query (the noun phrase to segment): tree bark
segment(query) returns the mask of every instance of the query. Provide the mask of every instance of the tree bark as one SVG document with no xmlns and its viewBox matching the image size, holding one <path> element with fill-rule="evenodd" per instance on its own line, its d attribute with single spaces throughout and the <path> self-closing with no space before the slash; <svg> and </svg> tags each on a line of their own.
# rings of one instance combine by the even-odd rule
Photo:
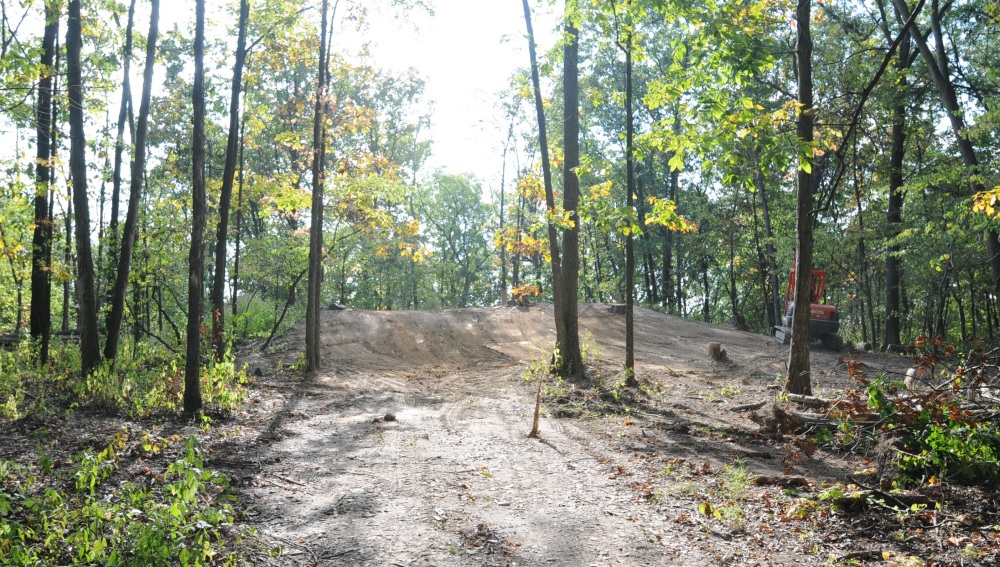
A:
<svg viewBox="0 0 1000 567">
<path fill-rule="evenodd" d="M 311 206 L 311 215 L 307 302 L 306 339 L 305 352 L 307 371 L 314 372 L 321 368 L 320 320 L 321 308 L 323 227 L 324 166 L 325 154 L 324 109 L 326 93 L 326 81 L 327 77 L 326 40 L 328 21 L 328 0 L 323 0 L 316 96 L 314 112 L 313 135 L 313 159 L 312 168 L 313 186 Z"/>
<path fill-rule="evenodd" d="M 94 268 L 91 243 L 87 181 L 86 148 L 81 58 L 82 42 L 81 0 L 71 0 L 69 4 L 69 16 L 66 42 L 71 145 L 70 154 L 70 168 L 73 179 L 73 198 L 76 210 L 76 227 L 78 324 L 81 337 L 80 342 L 82 375 L 89 375 L 101 362 L 97 320 L 97 310 Z"/>
<path fill-rule="evenodd" d="M 39 342 L 39 364 L 47 364 L 51 329 L 51 252 L 53 232 L 53 221 L 49 209 L 52 170 L 51 163 L 52 151 L 50 143 L 50 132 L 53 120 L 52 108 L 54 64 L 60 15 L 54 4 L 47 3 L 45 7 L 46 22 L 43 39 L 41 62 L 41 73 L 36 104 L 36 152 L 34 224 L 32 247 L 31 298 L 30 331 L 32 339 Z"/>
<path fill-rule="evenodd" d="M 158 34 L 159 0 L 152 0 L 142 92 L 131 167 L 129 203 L 121 241 L 121 249 L 111 299 L 111 308 L 107 321 L 107 337 L 103 356 L 108 359 L 116 359 L 125 308 L 125 299 L 128 286 L 135 240 L 145 167 L 146 143 L 155 58 L 155 53 Z"/>
<path fill-rule="evenodd" d="M 201 329 L 204 301 L 204 253 L 203 240 L 206 222 L 205 151 L 205 103 L 204 80 L 205 0 L 196 0 L 196 29 L 194 49 L 195 69 L 193 93 L 192 190 L 192 232 L 189 256 L 188 311 L 186 334 L 187 343 L 185 373 L 185 386 L 183 402 L 185 416 L 192 417 L 201 411 L 202 405 L 200 382 L 200 365 Z"/>
<path fill-rule="evenodd" d="M 634 197 L 635 187 L 634 138 L 633 79 L 633 35 L 631 31 L 626 34 L 625 45 L 618 44 L 625 52 L 625 99 L 626 129 L 626 206 L 630 215 L 635 209 Z M 625 244 L 626 263 L 625 268 L 625 301 L 626 315 L 625 360 L 626 386 L 637 387 L 638 383 L 634 369 L 634 276 L 635 268 L 634 235 L 630 229 Z"/>
<path fill-rule="evenodd" d="M 891 146 L 889 165 L 889 191 L 886 218 L 889 243 L 886 255 L 886 306 L 884 344 L 901 344 L 900 314 L 901 246 L 894 240 L 899 233 L 902 220 L 901 214 L 904 201 L 903 187 L 904 183 L 903 168 L 905 157 L 906 115 L 906 99 L 907 81 L 906 70 L 910 67 L 911 61 L 910 53 L 911 43 L 909 31 L 903 31 L 904 36 L 900 44 L 896 67 L 897 94 L 894 98 L 892 113 Z"/>
<path fill-rule="evenodd" d="M 224 338 L 224 317 L 225 275 L 227 260 L 227 241 L 229 226 L 229 213 L 232 197 L 238 154 L 240 111 L 240 93 L 242 86 L 242 77 L 246 55 L 246 29 L 249 12 L 249 0 L 241 0 L 237 44 L 231 90 L 229 125 L 225 162 L 219 202 L 219 220 L 216 233 L 214 278 L 211 293 L 211 301 L 213 322 L 212 339 L 215 350 L 216 360 L 221 361 L 225 353 L 226 346 Z"/>
<path fill-rule="evenodd" d="M 801 106 L 797 126 L 797 138 L 800 145 L 799 166 L 797 173 L 797 213 L 796 218 L 797 240 L 795 268 L 796 272 L 795 289 L 793 297 L 796 307 L 794 312 L 786 389 L 789 393 L 811 395 L 809 320 L 810 316 L 810 296 L 813 244 L 813 184 L 811 147 L 814 137 L 814 117 L 812 79 L 812 43 L 810 30 L 811 0 L 798 0 L 796 15 L 797 43 L 798 101 Z M 803 151 L 809 152 L 806 156 L 801 155 Z"/>
<path fill-rule="evenodd" d="M 534 33 L 531 21 L 530 10 L 527 0 L 522 0 L 524 14 L 529 43 L 529 53 L 535 105 L 539 132 L 539 142 L 547 210 L 555 212 L 555 203 L 550 162 L 548 152 L 548 145 L 542 96 L 541 92 Z M 565 309 L 562 299 L 563 281 L 558 232 L 553 222 L 547 222 L 547 228 L 551 261 L 554 315 L 556 331 L 556 347 L 563 356 L 567 335 Z M 552 368 L 553 372 L 561 374 L 562 368 Z M 564 168 L 569 169 L 569 165 L 564 162 Z"/>
<path fill-rule="evenodd" d="M 577 170 L 580 162 L 579 139 L 580 134 L 578 56 L 579 34 L 568 11 L 565 16 L 565 34 L 569 40 L 564 47 L 564 154 L 563 177 L 563 209 L 569 212 L 571 226 L 563 231 L 561 286 L 555 290 L 554 296 L 558 298 L 562 308 L 564 335 L 559 343 L 562 365 L 557 372 L 564 376 L 583 376 L 582 351 L 579 338 L 578 314 L 579 258 L 580 219 L 577 212 L 579 201 L 579 181 Z"/>
<path fill-rule="evenodd" d="M 245 160 L 244 156 L 245 146 L 245 136 L 246 116 L 244 112 L 241 123 L 239 155 L 240 167 L 239 182 L 237 196 L 235 238 L 234 264 L 232 277 L 231 300 L 232 315 L 235 317 L 238 313 L 238 305 L 239 279 L 241 255 L 241 249 L 243 218 L 243 198 L 244 178 Z"/>
<path fill-rule="evenodd" d="M 119 250 L 119 237 L 118 233 L 123 154 L 125 149 L 124 140 L 124 128 L 130 117 L 130 108 L 132 104 L 130 82 L 130 72 L 133 44 L 134 15 L 136 0 L 131 0 L 128 15 L 126 30 L 126 39 L 123 54 L 123 73 L 122 94 L 119 111 L 116 134 L 110 217 L 108 232 L 109 244 L 107 273 L 116 274 L 118 270 Z M 110 298 L 109 302 L 113 302 L 113 290 Z M 135 132 L 131 127 L 129 132 Z"/>
</svg>

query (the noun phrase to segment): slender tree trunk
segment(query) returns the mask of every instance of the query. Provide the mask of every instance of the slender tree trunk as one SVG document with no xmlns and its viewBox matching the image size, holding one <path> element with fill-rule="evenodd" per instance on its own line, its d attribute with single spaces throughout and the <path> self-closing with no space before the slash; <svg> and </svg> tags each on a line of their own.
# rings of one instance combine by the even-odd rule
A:
<svg viewBox="0 0 1000 567">
<path fill-rule="evenodd" d="M 904 183 L 903 168 L 905 158 L 907 70 L 911 62 L 910 54 L 911 44 L 910 33 L 906 31 L 900 44 L 896 67 L 897 73 L 897 85 L 892 112 L 891 147 L 889 165 L 889 191 L 886 218 L 889 243 L 886 254 L 886 306 L 884 344 L 901 344 L 900 313 L 901 247 L 896 240 L 902 221 L 902 209 L 904 201 L 903 187 Z"/>
<path fill-rule="evenodd" d="M 203 239 L 206 224 L 205 139 L 204 45 L 205 39 L 205 0 L 196 0 L 196 31 L 194 48 L 195 68 L 193 92 L 192 193 L 192 231 L 189 257 L 188 312 L 186 334 L 187 341 L 185 373 L 184 412 L 188 417 L 192 417 L 201 411 L 202 405 L 200 382 L 200 371 L 201 329 L 204 301 L 204 255 Z"/>
<path fill-rule="evenodd" d="M 522 0 L 523 8 L 529 43 L 529 53 L 536 111 L 539 133 L 539 143 L 547 210 L 555 212 L 555 205 L 551 168 L 549 158 L 546 128 L 534 36 L 528 0 Z M 552 273 L 553 303 L 556 333 L 556 347 L 563 356 L 563 363 L 565 363 L 567 332 L 564 310 L 565 306 L 562 300 L 563 281 L 558 232 L 554 223 L 547 223 Z M 568 170 L 570 166 L 564 163 L 564 168 Z M 559 373 L 563 368 L 553 370 Z"/>
<path fill-rule="evenodd" d="M 123 155 L 125 149 L 124 138 L 124 130 L 130 115 L 130 108 L 132 104 L 130 82 L 130 72 L 133 44 L 134 15 L 136 0 L 131 0 L 128 15 L 126 30 L 126 39 L 123 54 L 123 73 L 122 94 L 118 117 L 112 185 L 111 208 L 111 214 L 108 231 L 109 241 L 109 248 L 107 256 L 109 260 L 108 274 L 116 274 L 118 270 L 119 252 L 119 217 Z M 108 303 L 113 302 L 112 297 L 108 297 Z M 114 291 L 108 290 L 112 295 Z"/>
<path fill-rule="evenodd" d="M 499 233 L 503 235 L 505 226 L 504 222 L 505 204 L 505 190 L 507 157 L 510 143 L 513 138 L 514 130 L 514 117 L 512 113 L 508 135 L 504 143 L 502 158 L 502 166 L 500 186 L 499 205 Z M 500 280 L 499 284 L 500 302 L 501 306 L 505 306 L 508 298 L 507 277 L 506 267 L 507 263 L 507 249 L 506 242 L 502 239 L 499 252 L 501 264 L 500 269 Z"/>
<path fill-rule="evenodd" d="M 42 66 L 36 105 L 36 152 L 34 224 L 32 247 L 31 298 L 30 331 L 32 339 L 39 342 L 39 362 L 43 365 L 47 363 L 51 329 L 51 253 L 53 233 L 53 221 L 50 210 L 52 168 L 51 164 L 52 150 L 50 143 L 50 132 L 53 120 L 53 86 L 54 64 L 60 15 L 54 4 L 48 2 L 45 6 L 46 23 L 43 38 L 41 62 Z"/>
<path fill-rule="evenodd" d="M 72 248 L 74 243 L 72 219 L 73 217 L 73 189 L 71 185 L 67 189 L 69 193 L 64 219 L 64 225 L 65 243 L 63 252 L 64 265 L 69 266 L 73 263 Z M 71 281 L 68 277 L 63 284 L 63 289 L 61 327 L 61 331 L 65 333 L 69 331 L 69 327 L 71 303 Z M 55 144 L 52 145 L 54 150 Z"/>
<path fill-rule="evenodd" d="M 244 113 L 241 122 L 239 157 L 240 164 L 237 197 L 234 263 L 232 278 L 231 301 L 232 315 L 235 317 L 238 313 L 238 303 L 239 281 L 241 254 L 242 229 L 243 225 L 243 198 L 244 180 L 245 160 L 244 156 L 245 146 L 245 137 L 246 113 Z"/>
<path fill-rule="evenodd" d="M 809 326 L 810 318 L 810 297 L 813 243 L 813 177 L 811 169 L 813 158 L 810 151 L 809 155 L 799 157 L 800 162 L 797 174 L 797 240 L 795 268 L 796 272 L 794 299 L 796 307 L 794 312 L 786 389 L 789 393 L 811 395 L 810 350 Z M 796 15 L 797 43 L 798 101 L 801 106 L 797 126 L 797 138 L 802 147 L 812 144 L 814 137 L 814 117 L 812 79 L 812 43 L 810 30 L 811 10 L 811 0 L 798 0 Z"/>
<path fill-rule="evenodd" d="M 307 298 L 306 342 L 305 349 L 307 371 L 314 372 L 321 368 L 320 320 L 321 309 L 323 221 L 324 170 L 325 150 L 324 114 L 326 91 L 326 38 L 328 26 L 328 0 L 323 0 L 319 56 L 313 130 L 313 161 L 312 168 L 313 186 L 311 208 L 310 244 L 309 255 L 309 276 Z"/>
<path fill-rule="evenodd" d="M 564 47 L 564 74 L 563 79 L 564 101 L 564 153 L 563 176 L 563 210 L 570 212 L 571 227 L 563 231 L 561 278 L 561 287 L 555 289 L 554 295 L 562 305 L 564 336 L 559 344 L 563 367 L 557 369 L 560 375 L 578 377 L 583 375 L 582 351 L 579 336 L 578 318 L 579 250 L 580 221 L 577 210 L 579 203 L 579 180 L 577 171 L 580 161 L 579 139 L 580 133 L 578 58 L 579 35 L 568 7 L 565 16 L 565 35 L 568 40 Z"/>
<path fill-rule="evenodd" d="M 147 39 L 147 48 L 142 92 L 131 167 L 129 203 L 121 243 L 120 257 L 111 299 L 111 308 L 107 321 L 107 337 L 104 353 L 105 358 L 114 359 L 117 355 L 121 329 L 124 317 L 125 305 L 137 228 L 145 165 L 148 124 L 158 30 L 159 0 L 152 0 L 151 5 L 150 27 Z"/>
<path fill-rule="evenodd" d="M 634 209 L 635 176 L 634 149 L 633 69 L 632 55 L 634 39 L 630 30 L 626 35 L 625 44 L 620 46 L 625 52 L 625 99 L 626 127 L 626 205 L 630 214 Z M 635 267 L 634 236 L 631 229 L 626 236 L 625 249 L 626 258 L 625 273 L 626 332 L 625 345 L 625 361 L 626 385 L 637 388 L 638 382 L 634 369 L 634 277 Z"/>
<path fill-rule="evenodd" d="M 69 4 L 69 17 L 66 43 L 67 53 L 68 90 L 70 109 L 70 168 L 73 178 L 73 196 L 76 212 L 77 289 L 78 303 L 78 324 L 81 337 L 80 343 L 82 375 L 89 375 L 100 363 L 100 346 L 98 333 L 95 277 L 90 236 L 89 206 L 88 202 L 84 105 L 81 58 L 82 42 L 81 0 L 71 0 Z"/>
<path fill-rule="evenodd" d="M 242 85 L 242 77 L 246 54 L 246 29 L 249 12 L 249 0 L 241 0 L 236 54 L 231 89 L 229 124 L 225 163 L 219 202 L 219 220 L 216 233 L 215 256 L 215 269 L 211 297 L 213 324 L 212 338 L 215 349 L 216 360 L 221 361 L 225 354 L 226 346 L 224 338 L 224 316 L 225 274 L 227 261 L 227 242 L 229 227 L 229 215 L 238 156 L 240 113 L 240 93 Z"/>
</svg>

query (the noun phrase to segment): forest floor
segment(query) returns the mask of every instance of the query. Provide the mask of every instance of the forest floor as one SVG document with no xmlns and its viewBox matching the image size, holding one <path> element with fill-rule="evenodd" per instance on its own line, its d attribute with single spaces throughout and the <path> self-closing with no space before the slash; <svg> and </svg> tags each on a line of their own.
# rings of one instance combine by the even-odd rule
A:
<svg viewBox="0 0 1000 567">
<path fill-rule="evenodd" d="M 247 547 L 247 564 L 284 566 L 677 565 L 994 565 L 1000 563 L 1000 495 L 989 490 L 928 482 L 901 492 L 879 481 L 879 457 L 809 442 L 764 430 L 742 406 L 764 401 L 763 416 L 779 398 L 788 348 L 762 336 L 637 308 L 635 320 L 637 391 L 618 387 L 624 352 L 624 316 L 603 305 L 581 305 L 580 326 L 591 376 L 578 384 L 545 378 L 539 438 L 528 438 L 535 406 L 537 371 L 551 356 L 554 334 L 551 305 L 420 312 L 324 311 L 322 320 L 323 370 L 307 377 L 295 370 L 304 340 L 303 325 L 294 328 L 265 352 L 245 352 L 243 358 L 255 380 L 242 410 L 230 415 L 211 415 L 211 425 L 194 425 L 166 415 L 129 420 L 82 410 L 60 414 L 40 424 L 21 419 L 5 432 L 0 458 L 33 463 L 43 441 L 56 464 L 81 448 L 102 446 L 119 431 L 151 430 L 162 440 L 198 436 L 208 467 L 226 473 L 236 494 L 237 529 L 254 528 L 260 547 Z M 905 356 L 833 351 L 812 349 L 813 393 L 835 399 L 856 384 L 848 369 L 902 376 L 913 362 Z M 164 469 L 181 448 L 175 441 L 160 453 L 139 448 L 118 465 L 138 483 Z M 721 342 L 727 358 L 717 363 L 708 357 L 708 342 Z M 866 497 L 847 507 L 851 495 L 867 487 Z"/>
</svg>

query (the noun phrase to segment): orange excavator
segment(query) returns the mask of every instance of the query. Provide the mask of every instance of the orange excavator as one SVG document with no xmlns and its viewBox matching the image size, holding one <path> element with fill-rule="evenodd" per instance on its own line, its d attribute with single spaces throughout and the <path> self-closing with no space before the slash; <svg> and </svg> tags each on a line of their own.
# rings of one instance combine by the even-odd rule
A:
<svg viewBox="0 0 1000 567">
<path fill-rule="evenodd" d="M 812 270 L 811 274 L 810 297 L 810 312 L 809 335 L 812 342 L 821 344 L 827 348 L 836 351 L 842 350 L 844 342 L 838 334 L 840 322 L 839 312 L 836 306 L 821 303 L 825 292 L 826 278 L 826 272 L 819 270 Z M 796 272 L 792 270 L 789 276 L 788 286 L 786 291 L 784 324 L 772 328 L 771 334 L 774 339 L 783 344 L 790 344 L 792 333 L 791 329 L 795 305 L 793 299 L 796 277 Z"/>
</svg>

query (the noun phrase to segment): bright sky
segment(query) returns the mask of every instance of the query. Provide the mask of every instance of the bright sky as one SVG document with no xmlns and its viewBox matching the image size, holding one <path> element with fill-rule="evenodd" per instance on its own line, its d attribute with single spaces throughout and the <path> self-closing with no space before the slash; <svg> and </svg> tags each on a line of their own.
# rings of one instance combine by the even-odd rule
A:
<svg viewBox="0 0 1000 567">
<path fill-rule="evenodd" d="M 432 128 L 433 154 L 428 165 L 429 172 L 442 167 L 452 173 L 472 172 L 487 186 L 497 182 L 502 164 L 502 146 L 506 133 L 502 112 L 498 110 L 497 93 L 507 87 L 514 71 L 529 64 L 522 5 L 518 0 L 433 0 L 435 15 L 430 17 L 426 12 L 414 11 L 409 14 L 410 23 L 382 15 L 373 17 L 368 35 L 377 66 L 398 70 L 415 67 L 426 81 L 426 98 L 433 102 Z M 541 52 L 553 45 L 555 38 L 551 31 L 551 14 L 532 14 Z"/>
<path fill-rule="evenodd" d="M 369 2 L 370 24 L 364 37 L 349 32 L 339 13 L 334 48 L 348 54 L 356 54 L 364 42 L 369 42 L 375 65 L 400 72 L 414 67 L 426 81 L 425 100 L 431 104 L 431 130 L 425 135 L 433 140 L 432 155 L 423 173 L 427 175 L 440 168 L 453 173 L 474 173 L 487 188 L 497 185 L 502 164 L 502 145 L 507 132 L 496 94 L 508 86 L 511 74 L 529 64 L 522 7 L 518 0 L 432 0 L 434 15 L 416 9 L 404 14 L 387 8 L 389 0 Z M 541 2 L 530 0 L 540 54 L 550 48 L 556 40 L 551 9 L 538 6 Z M 162 4 L 160 26 L 161 34 L 176 24 L 185 25 L 194 16 L 193 0 L 172 0 Z M 141 87 L 141 56 L 133 67 L 133 95 L 138 98 Z M 143 11 L 137 14 L 136 29 L 143 35 L 149 24 Z M 13 131 L 0 132 L 0 139 L 13 138 Z M 163 80 L 161 67 L 157 72 L 157 80 Z M 232 61 L 225 61 L 226 73 Z"/>
</svg>

